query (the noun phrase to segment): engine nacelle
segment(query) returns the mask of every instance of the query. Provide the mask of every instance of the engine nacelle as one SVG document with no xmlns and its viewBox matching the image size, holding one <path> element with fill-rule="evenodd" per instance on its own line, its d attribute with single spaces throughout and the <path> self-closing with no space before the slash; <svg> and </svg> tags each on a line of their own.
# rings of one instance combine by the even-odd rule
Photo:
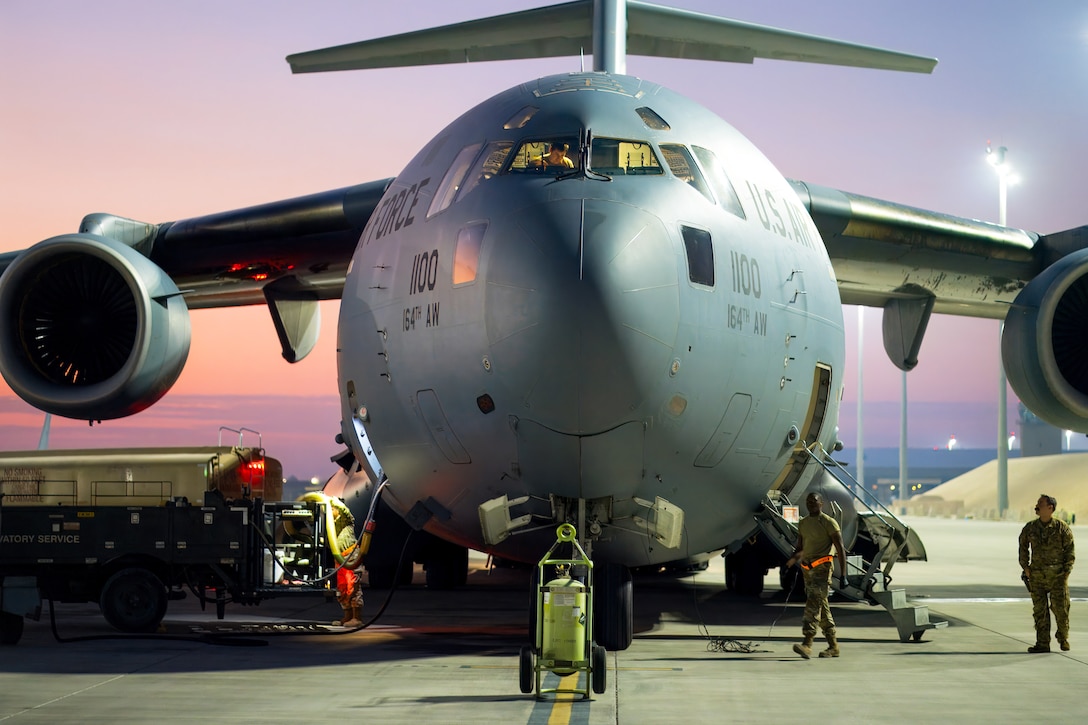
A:
<svg viewBox="0 0 1088 725">
<path fill-rule="evenodd" d="M 34 245 L 8 266 L 0 280 L 0 373 L 18 396 L 38 409 L 64 417 L 87 420 L 115 419 L 141 412 L 162 397 L 177 380 L 188 356 L 191 332 L 187 306 L 170 277 L 142 254 L 114 240 L 90 234 L 72 234 L 55 237 Z"/>
<path fill-rule="evenodd" d="M 1059 260 L 1030 282 L 1019 294 L 1007 315 L 1001 342 L 1002 357 L 1008 380 L 1019 398 L 1038 417 L 1059 428 L 1088 433 L 1088 250 L 1081 250 Z"/>
</svg>

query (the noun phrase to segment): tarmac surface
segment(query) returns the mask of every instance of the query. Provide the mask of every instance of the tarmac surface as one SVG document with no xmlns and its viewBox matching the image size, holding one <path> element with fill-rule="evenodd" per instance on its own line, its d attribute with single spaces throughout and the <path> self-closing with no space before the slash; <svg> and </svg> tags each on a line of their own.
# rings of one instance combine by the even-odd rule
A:
<svg viewBox="0 0 1088 725">
<path fill-rule="evenodd" d="M 421 723 L 569 723 L 778 722 L 793 718 L 839 723 L 1083 722 L 1088 698 L 1088 560 L 1073 569 L 1071 652 L 1025 653 L 1034 640 L 1030 600 L 1021 582 L 1016 558 L 1019 523 L 907 517 L 927 546 L 930 561 L 895 565 L 892 583 L 950 625 L 904 644 L 884 608 L 832 601 L 842 652 L 841 658 L 801 660 L 790 649 L 799 638 L 804 595 L 779 590 L 777 572 L 770 573 L 761 599 L 743 599 L 725 591 L 721 558 L 695 577 L 640 576 L 635 579 L 635 639 L 629 650 L 608 653 L 607 690 L 589 700 L 521 694 L 518 684 L 518 649 L 527 639 L 528 574 L 520 570 L 486 570 L 475 557 L 468 587 L 452 592 L 428 592 L 421 583 L 396 591 L 383 616 L 370 628 L 350 633 L 328 625 L 341 611 L 321 597 L 281 598 L 253 607 L 229 606 L 222 622 L 190 600 L 170 603 L 163 635 L 140 638 L 114 634 L 93 605 L 56 605 L 56 637 L 46 611 L 40 622 L 29 622 L 19 645 L 0 648 L 0 723 L 306 722 Z M 386 592 L 367 591 L 366 618 L 378 612 Z M 1088 547 L 1088 526 L 1075 526 L 1075 536 Z M 558 674 L 546 674 L 545 688 L 561 682 Z"/>
</svg>

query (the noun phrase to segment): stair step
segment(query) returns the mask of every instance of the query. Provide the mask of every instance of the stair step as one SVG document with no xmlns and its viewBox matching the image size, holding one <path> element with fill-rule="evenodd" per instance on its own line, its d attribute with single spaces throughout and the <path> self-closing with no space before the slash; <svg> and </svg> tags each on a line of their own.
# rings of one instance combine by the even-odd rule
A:
<svg viewBox="0 0 1088 725">
<path fill-rule="evenodd" d="M 931 621 L 928 606 L 922 605 L 915 605 L 907 601 L 905 589 L 896 589 L 887 591 L 872 593 L 873 598 L 879 603 L 883 605 L 892 616 L 896 624 L 901 641 L 905 642 L 912 638 L 916 641 L 920 640 L 924 632 L 931 629 L 943 628 L 948 626 L 948 622 L 943 620 Z"/>
</svg>

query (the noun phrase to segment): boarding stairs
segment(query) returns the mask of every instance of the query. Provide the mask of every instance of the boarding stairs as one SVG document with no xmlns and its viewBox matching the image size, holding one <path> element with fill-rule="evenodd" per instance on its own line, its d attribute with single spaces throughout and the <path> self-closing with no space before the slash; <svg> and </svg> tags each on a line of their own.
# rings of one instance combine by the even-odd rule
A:
<svg viewBox="0 0 1088 725">
<path fill-rule="evenodd" d="M 905 590 L 891 588 L 891 571 L 896 562 L 926 559 L 925 549 L 918 534 L 897 518 L 873 496 L 867 492 L 818 443 L 804 448 L 812 458 L 854 498 L 857 515 L 857 534 L 847 554 L 847 587 L 841 587 L 838 577 L 832 577 L 832 589 L 846 599 L 884 606 L 895 622 L 901 641 L 920 640 L 925 631 L 946 627 L 947 621 L 930 619 L 929 607 L 908 602 Z M 793 555 L 798 534 L 797 525 L 785 517 L 791 505 L 787 492 L 776 490 L 769 493 L 755 517 L 761 532 L 787 559 Z M 843 526 L 843 510 L 832 499 L 830 514 Z"/>
</svg>

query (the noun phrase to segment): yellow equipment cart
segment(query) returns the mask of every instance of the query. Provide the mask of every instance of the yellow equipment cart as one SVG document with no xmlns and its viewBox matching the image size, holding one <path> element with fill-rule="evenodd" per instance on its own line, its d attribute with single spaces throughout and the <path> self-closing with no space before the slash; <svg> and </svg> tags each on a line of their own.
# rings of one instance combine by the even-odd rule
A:
<svg viewBox="0 0 1088 725">
<path fill-rule="evenodd" d="M 521 647 L 519 662 L 520 689 L 524 694 L 534 692 L 539 700 L 546 694 L 581 694 L 584 700 L 590 698 L 590 688 L 597 694 L 604 693 L 606 686 L 607 655 L 604 647 L 596 644 L 593 639 L 593 564 L 577 540 L 575 527 L 567 522 L 557 528 L 557 540 L 539 562 L 535 585 L 535 615 L 532 630 L 533 644 Z M 584 671 L 586 675 L 583 687 L 542 688 L 542 674 L 547 670 L 562 677 Z M 552 558 L 560 544 L 569 544 L 571 558 Z M 571 576 L 572 567 L 584 567 L 585 583 Z M 556 577 L 545 583 L 545 570 L 555 566 Z"/>
</svg>

